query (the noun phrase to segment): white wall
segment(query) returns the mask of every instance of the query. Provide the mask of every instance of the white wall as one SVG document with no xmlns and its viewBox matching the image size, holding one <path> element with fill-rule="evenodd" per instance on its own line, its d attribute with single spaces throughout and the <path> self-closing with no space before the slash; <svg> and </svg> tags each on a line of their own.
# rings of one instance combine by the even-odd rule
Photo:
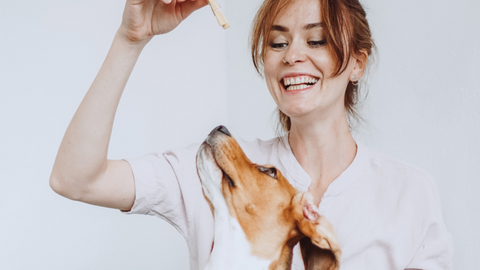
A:
<svg viewBox="0 0 480 270">
<path fill-rule="evenodd" d="M 252 63 L 249 39 L 250 27 L 256 12 L 262 2 L 258 0 L 250 0 L 234 1 L 227 1 L 226 9 L 230 23 L 233 26 L 226 32 L 228 72 L 227 71 L 228 85 L 228 103 L 229 127 L 233 135 L 241 137 L 247 140 L 252 140 L 256 138 L 267 139 L 271 138 L 275 136 L 275 118 L 277 114 L 273 113 L 276 107 L 275 103 L 271 97 L 264 81 L 257 73 Z"/>
<path fill-rule="evenodd" d="M 71 201 L 57 195 L 50 189 L 48 182 L 54 159 L 64 133 L 74 113 L 101 66 L 120 23 L 125 1 L 111 0 L 62 1 L 58 0 L 37 1 L 2 1 L 0 12 L 0 233 L 0 269 L 59 269 L 188 269 L 188 253 L 185 242 L 175 229 L 162 220 L 148 216 L 126 216 L 115 210 L 97 207 Z M 154 39 L 144 50 L 129 81 L 119 106 L 109 149 L 109 158 L 117 159 L 141 155 L 173 146 L 179 146 L 202 141 L 214 126 L 227 123 L 226 68 L 225 32 L 217 23 L 210 10 L 204 9 L 196 13 L 172 33 Z"/>
<path fill-rule="evenodd" d="M 121 19 L 124 1 L 45 1 L 9 1 L 0 7 L 0 165 L 0 269 L 186 269 L 188 264 L 187 248 L 181 236 L 164 221 L 148 216 L 125 216 L 114 210 L 87 205 L 62 198 L 49 189 L 48 180 L 57 150 L 67 125 L 102 64 Z M 379 51 L 377 66 L 370 77 L 369 93 L 363 113 L 369 125 L 360 129 L 356 137 L 372 148 L 427 170 L 436 178 L 441 196 L 445 220 L 455 239 L 455 269 L 476 269 L 480 262 L 480 232 L 480 200 L 478 196 L 480 174 L 477 169 L 480 162 L 480 80 L 480 32 L 479 5 L 478 1 L 395 1 L 367 0 L 369 19 Z M 248 139 L 258 137 L 266 139 L 274 135 L 272 112 L 275 107 L 262 80 L 256 74 L 251 63 L 248 42 L 250 24 L 260 0 L 220 1 L 232 26 L 226 32 L 218 26 L 210 10 L 206 8 L 194 14 L 175 31 L 163 37 L 157 37 L 145 48 L 129 81 L 118 110 L 110 146 L 109 158 L 116 159 L 134 156 L 202 140 L 213 126 L 226 123 L 234 135 Z"/>
<path fill-rule="evenodd" d="M 355 137 L 371 148 L 425 170 L 435 177 L 441 197 L 446 225 L 453 235 L 455 243 L 454 269 L 478 269 L 480 248 L 480 198 L 478 194 L 480 190 L 480 84 L 480 2 L 463 0 L 453 2 L 445 0 L 429 1 L 407 0 L 398 1 L 364 0 L 370 25 L 378 48 L 378 58 L 369 78 L 368 93 L 362 114 L 368 122 L 356 132 Z M 227 32 L 227 39 L 229 120 L 235 133 L 250 139 L 255 137 L 266 138 L 273 136 L 274 117 L 269 121 L 275 106 L 269 96 L 265 83 L 255 75 L 247 40 L 251 22 L 261 0 L 247 0 L 239 1 L 229 0 L 227 4 L 227 13 L 233 28 Z"/>
</svg>

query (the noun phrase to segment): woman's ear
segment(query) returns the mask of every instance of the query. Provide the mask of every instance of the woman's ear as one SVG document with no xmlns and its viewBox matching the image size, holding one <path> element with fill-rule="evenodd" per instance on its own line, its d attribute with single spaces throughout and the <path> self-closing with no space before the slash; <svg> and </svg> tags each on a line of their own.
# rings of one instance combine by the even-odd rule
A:
<svg viewBox="0 0 480 270">
<path fill-rule="evenodd" d="M 353 57 L 354 65 L 354 67 L 351 75 L 355 75 L 358 79 L 362 78 L 363 75 L 365 71 L 368 61 L 368 56 L 369 58 L 367 51 L 363 50 L 359 50 L 361 51 Z"/>
<path fill-rule="evenodd" d="M 327 219 L 319 213 L 317 207 L 313 204 L 311 195 L 307 193 L 298 193 L 291 202 L 294 204 L 293 210 L 293 214 L 299 229 L 306 237 L 300 243 L 302 251 L 302 255 L 305 265 L 305 269 L 316 269 L 335 270 L 339 269 L 340 265 L 341 250 L 334 232 L 333 227 Z M 317 266 L 323 266 L 320 268 Z"/>
</svg>

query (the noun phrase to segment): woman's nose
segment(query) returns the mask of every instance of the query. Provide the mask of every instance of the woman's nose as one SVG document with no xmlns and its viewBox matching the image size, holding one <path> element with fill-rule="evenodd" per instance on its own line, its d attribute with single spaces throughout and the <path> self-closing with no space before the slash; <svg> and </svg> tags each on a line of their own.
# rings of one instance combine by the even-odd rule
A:
<svg viewBox="0 0 480 270">
<path fill-rule="evenodd" d="M 292 65 L 296 63 L 303 62 L 306 60 L 305 52 L 304 52 L 302 47 L 300 43 L 299 45 L 298 42 L 292 42 L 287 49 L 283 61 L 285 64 Z"/>
</svg>

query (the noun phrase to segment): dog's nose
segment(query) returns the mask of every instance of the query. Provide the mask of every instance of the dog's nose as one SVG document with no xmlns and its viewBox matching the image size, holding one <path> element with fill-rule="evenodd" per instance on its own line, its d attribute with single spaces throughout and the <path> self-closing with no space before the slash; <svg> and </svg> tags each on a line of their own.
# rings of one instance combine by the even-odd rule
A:
<svg viewBox="0 0 480 270">
<path fill-rule="evenodd" d="M 231 135 L 227 128 L 225 126 L 221 125 L 213 129 L 211 133 L 209 134 L 212 135 L 216 132 L 218 131 L 223 133 L 228 136 L 231 137 Z"/>
</svg>

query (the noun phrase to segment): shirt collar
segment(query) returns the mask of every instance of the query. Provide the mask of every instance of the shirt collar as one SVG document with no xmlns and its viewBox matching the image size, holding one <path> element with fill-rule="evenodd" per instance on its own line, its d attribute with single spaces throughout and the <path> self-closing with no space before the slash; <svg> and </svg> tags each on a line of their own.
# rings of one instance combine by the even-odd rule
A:
<svg viewBox="0 0 480 270">
<path fill-rule="evenodd" d="M 338 195 L 349 187 L 360 175 L 367 163 L 368 159 L 368 149 L 360 143 L 356 142 L 357 148 L 357 152 L 353 161 L 346 170 L 331 183 L 324 195 L 324 197 L 328 197 Z M 292 152 L 288 141 L 288 134 L 280 137 L 278 148 L 280 159 L 287 172 L 292 178 L 294 186 L 301 192 L 306 192 L 311 183 L 311 179 L 307 172 L 304 170 L 295 157 Z"/>
</svg>

